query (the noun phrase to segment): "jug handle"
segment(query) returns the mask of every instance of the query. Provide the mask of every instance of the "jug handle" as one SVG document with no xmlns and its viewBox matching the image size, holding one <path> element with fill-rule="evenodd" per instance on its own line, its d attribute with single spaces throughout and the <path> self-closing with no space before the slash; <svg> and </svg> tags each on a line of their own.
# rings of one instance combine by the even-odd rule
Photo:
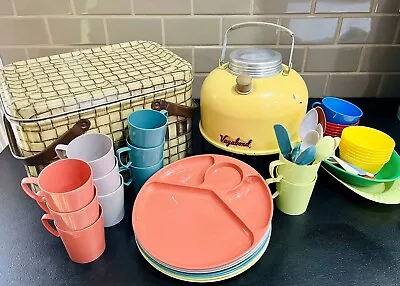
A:
<svg viewBox="0 0 400 286">
<path fill-rule="evenodd" d="M 291 48 L 289 57 L 288 70 L 283 72 L 285 73 L 283 74 L 289 74 L 289 73 L 292 68 L 292 61 L 294 49 L 294 33 L 289 29 L 283 26 L 274 23 L 264 22 L 242 22 L 244 23 L 240 23 L 233 25 L 226 30 L 224 38 L 222 50 L 221 55 L 219 61 L 219 66 L 221 67 L 226 64 L 224 62 L 228 39 L 228 34 L 230 31 L 245 27 L 264 26 L 270 26 L 281 29 L 289 34 L 291 38 Z"/>
</svg>

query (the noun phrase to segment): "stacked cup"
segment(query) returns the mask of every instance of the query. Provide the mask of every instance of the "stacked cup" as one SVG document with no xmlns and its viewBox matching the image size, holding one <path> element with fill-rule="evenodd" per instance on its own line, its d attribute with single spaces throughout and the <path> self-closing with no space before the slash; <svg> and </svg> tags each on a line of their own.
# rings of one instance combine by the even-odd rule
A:
<svg viewBox="0 0 400 286">
<path fill-rule="evenodd" d="M 320 102 L 315 102 L 311 107 L 319 106 L 323 109 L 325 114 L 326 120 L 326 127 L 324 135 L 328 136 L 337 137 L 341 137 L 343 131 L 346 127 L 358 125 L 363 113 L 361 109 L 355 105 L 345 100 L 339 98 L 331 97 L 326 97 Z"/>
<path fill-rule="evenodd" d="M 395 145 L 395 141 L 390 136 L 383 132 L 373 128 L 362 126 L 353 126 L 345 129 L 342 135 L 342 138 L 339 146 L 340 150 L 340 158 L 349 163 L 361 169 L 376 175 L 390 159 L 392 155 Z"/>
<path fill-rule="evenodd" d="M 104 222 L 105 227 L 113 226 L 119 223 L 124 217 L 124 186 L 122 177 L 119 173 L 117 160 L 114 154 L 113 140 L 108 136 L 98 133 L 91 133 L 82 135 L 74 139 L 67 145 L 60 144 L 56 146 L 55 150 L 59 158 L 73 158 L 80 159 L 86 162 L 91 166 L 93 173 L 93 181 L 96 186 L 98 194 L 98 199 L 103 208 Z"/>
<path fill-rule="evenodd" d="M 276 205 L 283 213 L 291 215 L 299 215 L 304 213 L 307 209 L 317 178 L 317 173 L 320 166 L 320 163 L 309 165 L 299 165 L 288 160 L 280 153 L 279 159 L 270 163 L 269 170 L 271 178 L 267 180 L 267 184 L 276 183 L 276 192 L 273 196 L 276 200 Z"/>
<path fill-rule="evenodd" d="M 38 205 L 47 213 L 42 216 L 42 223 L 47 230 L 56 237 L 60 237 L 64 245 L 71 260 L 77 263 L 89 263 L 101 256 L 105 249 L 104 218 L 103 210 L 99 203 L 96 188 L 93 183 L 93 176 L 91 167 L 84 161 L 77 159 L 64 159 L 55 162 L 49 165 L 40 173 L 39 177 L 31 177 L 25 178 L 21 181 L 21 185 L 26 194 L 37 201 Z M 30 184 L 38 185 L 40 190 L 36 193 L 30 188 Z M 55 228 L 51 227 L 48 220 L 53 220 Z"/>
<path fill-rule="evenodd" d="M 129 171 L 130 179 L 124 185 L 129 185 L 133 183 L 134 190 L 138 192 L 145 182 L 155 173 L 163 167 L 163 156 L 166 131 L 168 120 L 168 112 L 165 110 L 158 111 L 154 110 L 139 110 L 131 113 L 128 118 L 129 135 L 127 139 L 127 147 L 119 148 L 116 153 L 119 162 L 122 166 L 120 172 Z M 127 156 L 122 156 L 125 152 Z"/>
</svg>

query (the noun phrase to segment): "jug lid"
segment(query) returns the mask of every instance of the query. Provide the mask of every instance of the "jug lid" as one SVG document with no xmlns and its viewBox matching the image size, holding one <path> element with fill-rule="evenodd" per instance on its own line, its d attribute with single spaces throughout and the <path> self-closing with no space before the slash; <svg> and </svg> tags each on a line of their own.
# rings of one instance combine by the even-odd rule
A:
<svg viewBox="0 0 400 286">
<path fill-rule="evenodd" d="M 238 49 L 231 52 L 229 56 L 230 60 L 228 66 L 228 68 L 231 73 L 236 75 L 247 74 L 253 77 L 269 77 L 278 74 L 282 71 L 282 57 L 280 53 L 276 51 L 268 49 L 262 48 L 246 48 L 244 49 Z"/>
</svg>

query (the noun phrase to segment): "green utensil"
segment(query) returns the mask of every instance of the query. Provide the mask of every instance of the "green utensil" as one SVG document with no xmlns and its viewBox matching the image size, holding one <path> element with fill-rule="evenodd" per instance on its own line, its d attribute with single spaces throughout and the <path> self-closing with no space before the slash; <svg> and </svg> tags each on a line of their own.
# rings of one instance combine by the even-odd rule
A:
<svg viewBox="0 0 400 286">
<path fill-rule="evenodd" d="M 323 166 L 331 173 L 336 177 L 344 182 L 355 186 L 366 187 L 372 186 L 378 184 L 392 182 L 400 178 L 400 158 L 399 154 L 394 150 L 389 161 L 389 162 L 384 165 L 380 172 L 375 175 L 375 179 L 372 179 L 352 174 L 326 160 L 322 162 Z M 369 188 L 364 191 L 369 192 Z"/>
<path fill-rule="evenodd" d="M 400 204 L 400 179 L 394 180 L 396 181 L 375 184 L 368 187 L 364 187 L 356 186 L 349 184 L 341 180 L 332 173 L 329 172 L 326 165 L 322 167 L 325 171 L 339 182 L 355 193 L 367 199 L 378 203 L 387 204 Z"/>
</svg>

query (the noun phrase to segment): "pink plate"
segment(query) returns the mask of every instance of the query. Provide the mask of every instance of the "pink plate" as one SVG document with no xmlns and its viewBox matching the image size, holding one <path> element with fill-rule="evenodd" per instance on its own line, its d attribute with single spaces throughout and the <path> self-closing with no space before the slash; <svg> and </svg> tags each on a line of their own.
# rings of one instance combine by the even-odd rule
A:
<svg viewBox="0 0 400 286">
<path fill-rule="evenodd" d="M 155 258 L 164 263 L 182 269 L 207 269 L 219 267 L 231 263 L 240 258 L 257 246 L 268 230 L 271 223 L 273 208 L 272 196 L 268 187 L 263 178 L 250 166 L 238 160 L 229 157 L 217 155 L 201 155 L 180 160 L 166 167 L 153 176 L 142 188 L 137 197 L 134 206 L 132 216 L 134 231 L 137 239 L 145 250 Z"/>
</svg>

